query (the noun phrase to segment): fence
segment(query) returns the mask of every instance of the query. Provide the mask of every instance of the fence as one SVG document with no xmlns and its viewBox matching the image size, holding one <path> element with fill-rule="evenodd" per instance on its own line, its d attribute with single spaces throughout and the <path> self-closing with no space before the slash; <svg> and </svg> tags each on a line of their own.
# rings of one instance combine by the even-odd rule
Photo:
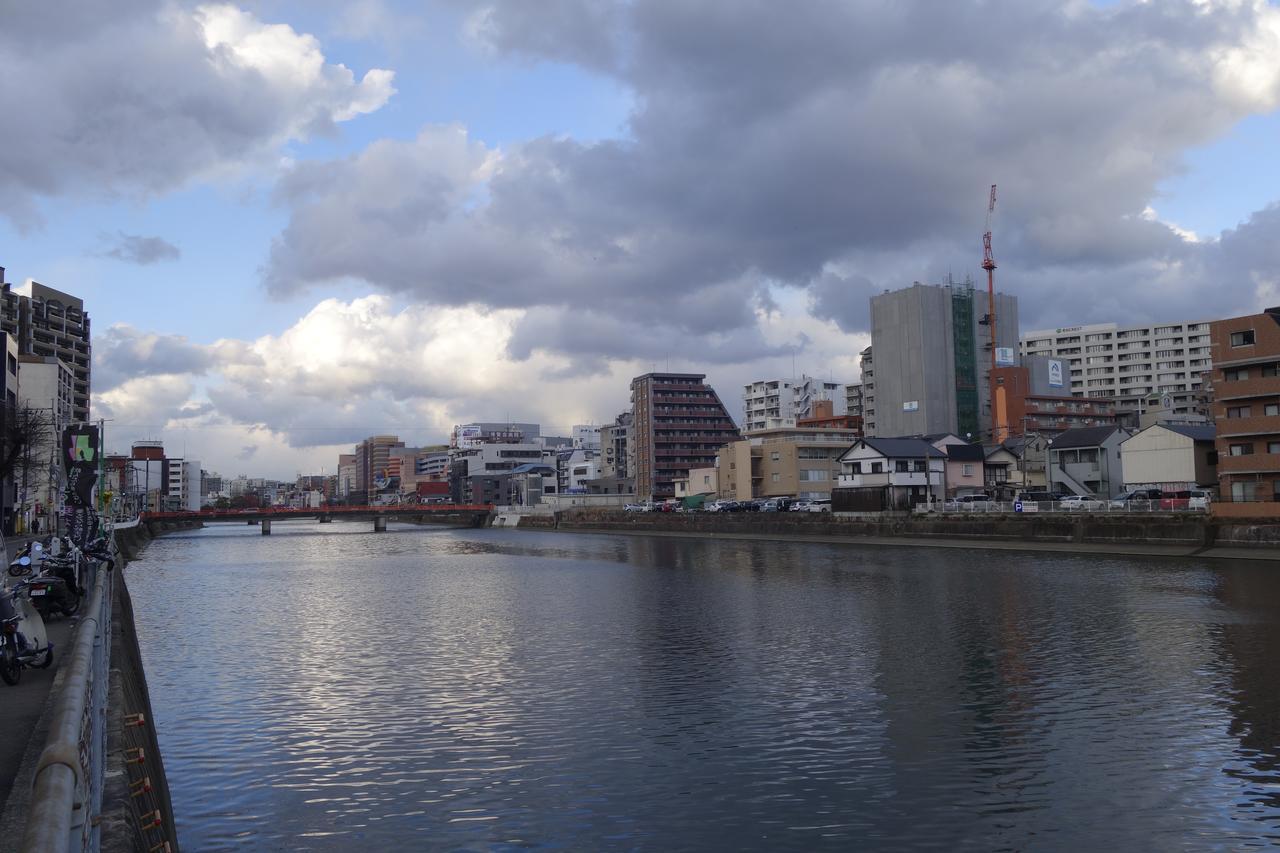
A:
<svg viewBox="0 0 1280 853">
<path fill-rule="evenodd" d="M 60 690 L 55 696 L 49 736 L 35 772 L 33 793 L 22 846 L 23 853 L 47 853 L 51 851 L 97 851 L 100 846 L 100 832 L 95 818 L 101 811 L 106 755 L 106 709 L 109 684 L 111 613 L 115 574 L 95 562 L 89 570 L 91 587 L 84 613 L 72 639 L 65 661 L 66 673 Z"/>
<path fill-rule="evenodd" d="M 1086 499 L 1078 501 L 1038 501 L 1016 502 L 985 501 L 963 502 L 951 501 L 935 503 L 931 510 L 926 504 L 918 504 L 914 509 L 915 513 L 956 514 L 989 513 L 1076 513 L 1133 514 L 1156 513 L 1206 513 L 1209 507 L 1209 502 L 1197 499 L 1182 499 L 1115 501 L 1100 499 Z"/>
</svg>

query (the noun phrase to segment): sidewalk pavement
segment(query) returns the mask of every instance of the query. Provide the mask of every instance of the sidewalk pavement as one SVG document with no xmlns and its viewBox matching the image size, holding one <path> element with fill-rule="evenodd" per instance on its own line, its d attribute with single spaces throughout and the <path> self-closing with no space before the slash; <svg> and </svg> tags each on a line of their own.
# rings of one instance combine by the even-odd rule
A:
<svg viewBox="0 0 1280 853">
<path fill-rule="evenodd" d="M 53 664 L 47 669 L 23 669 L 19 684 L 12 687 L 0 681 L 0 711 L 3 715 L 3 722 L 0 726 L 0 814 L 9 796 L 33 737 L 38 739 L 37 750 L 43 745 L 44 733 L 35 731 L 49 697 L 50 689 L 60 666 L 62 654 L 66 651 L 76 619 L 58 616 L 51 619 L 47 625 L 49 637 L 55 648 Z M 9 560 L 34 537 L 5 537 L 9 550 L 0 571 L 7 567 Z"/>
</svg>

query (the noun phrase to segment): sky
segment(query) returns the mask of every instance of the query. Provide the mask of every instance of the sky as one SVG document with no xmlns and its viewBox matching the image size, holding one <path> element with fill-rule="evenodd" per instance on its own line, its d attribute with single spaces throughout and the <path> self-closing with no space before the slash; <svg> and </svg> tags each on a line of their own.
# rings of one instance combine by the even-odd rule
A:
<svg viewBox="0 0 1280 853">
<path fill-rule="evenodd" d="M 0 2 L 0 263 L 14 285 L 30 279 L 84 298 L 94 326 L 93 416 L 106 419 L 109 448 L 147 437 L 215 472 L 284 478 L 336 470 L 337 454 L 369 434 L 396 433 L 410 445 L 442 442 L 455 422 L 540 421 L 546 434 L 567 434 L 572 424 L 608 422 L 627 407 L 630 378 L 653 369 L 704 373 L 738 417 L 743 383 L 796 374 L 857 382 L 872 294 L 950 275 L 979 277 L 989 185 L 1000 185 L 993 226 L 998 288 L 1017 295 L 1022 330 L 1100 322 L 1185 321 L 1252 313 L 1280 301 L 1280 8 L 1263 0 L 954 0 L 814 0 L 800 5 L 761 0 L 268 0 L 235 4 L 156 0 Z"/>
</svg>

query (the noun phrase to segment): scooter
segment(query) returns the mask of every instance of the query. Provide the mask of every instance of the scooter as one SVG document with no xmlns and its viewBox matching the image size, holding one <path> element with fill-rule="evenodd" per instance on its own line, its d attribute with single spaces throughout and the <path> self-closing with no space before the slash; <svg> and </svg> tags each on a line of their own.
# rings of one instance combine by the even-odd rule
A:
<svg viewBox="0 0 1280 853">
<path fill-rule="evenodd" d="M 10 574 L 23 574 L 32 572 L 27 591 L 32 602 L 43 618 L 47 619 L 57 613 L 69 616 L 77 612 L 80 606 L 82 591 L 78 583 L 80 558 L 77 552 L 72 551 L 61 557 L 41 557 L 44 550 L 40 542 L 34 542 L 24 549 L 10 567 Z M 22 571 L 21 567 L 26 567 L 26 572 Z"/>
<path fill-rule="evenodd" d="M 44 623 L 39 612 L 32 604 L 29 592 L 32 581 L 26 578 L 13 582 L 8 581 L 0 589 L 0 679 L 10 685 L 17 685 L 23 668 L 48 668 L 53 662 L 54 646 L 49 642 Z M 21 577 L 29 571 L 29 565 L 23 566 L 16 561 L 9 568 L 10 577 Z"/>
</svg>

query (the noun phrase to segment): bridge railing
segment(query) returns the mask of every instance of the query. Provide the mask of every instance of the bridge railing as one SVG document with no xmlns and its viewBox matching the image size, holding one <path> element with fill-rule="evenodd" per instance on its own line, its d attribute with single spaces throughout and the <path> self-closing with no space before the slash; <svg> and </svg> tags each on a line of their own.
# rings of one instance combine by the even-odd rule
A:
<svg viewBox="0 0 1280 853">
<path fill-rule="evenodd" d="M 92 571 L 92 585 L 87 604 L 61 665 L 67 671 L 60 691 L 55 697 L 49 735 L 35 772 L 34 787 L 21 849 L 25 853 L 48 853 L 52 851 L 98 851 L 101 834 L 95 819 L 101 810 L 106 758 L 106 710 L 109 684 L 111 613 L 115 574 L 99 565 Z"/>
<path fill-rule="evenodd" d="M 458 511 L 473 512 L 488 512 L 494 509 L 493 505 L 485 504 L 398 504 L 382 506 L 328 506 L 313 508 L 270 507 L 232 509 L 217 509 L 207 508 L 197 511 L 144 512 L 140 516 L 142 520 L 178 520 L 223 517 L 250 516 L 293 516 L 306 517 L 324 515 L 360 514 L 411 515 Z"/>
</svg>

